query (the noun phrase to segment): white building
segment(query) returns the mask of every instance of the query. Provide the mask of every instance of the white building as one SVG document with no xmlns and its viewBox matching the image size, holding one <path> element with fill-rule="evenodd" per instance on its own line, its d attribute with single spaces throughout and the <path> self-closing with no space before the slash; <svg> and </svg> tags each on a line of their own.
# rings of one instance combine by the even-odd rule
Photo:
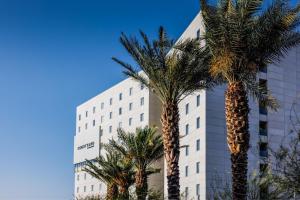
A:
<svg viewBox="0 0 300 200">
<path fill-rule="evenodd" d="M 103 144 L 116 134 L 116 128 L 121 127 L 128 131 L 134 131 L 137 126 L 154 125 L 160 126 L 160 104 L 153 94 L 136 82 L 127 79 L 88 101 L 77 107 L 77 129 L 74 142 L 75 186 L 75 196 L 84 196 L 102 193 L 106 192 L 105 185 L 80 170 L 85 159 L 92 159 L 98 156 L 100 152 L 99 145 L 100 140 Z M 182 145 L 180 163 L 180 180 L 181 192 L 189 199 L 206 199 L 209 193 L 210 181 L 216 174 L 228 177 L 230 176 L 230 157 L 226 141 L 226 134 L 224 106 L 224 92 L 225 86 L 216 88 L 212 91 L 201 91 L 189 96 L 179 104 L 180 114 L 180 129 L 181 135 L 185 135 L 180 141 Z M 289 119 L 290 109 L 295 98 L 300 92 L 300 49 L 298 48 L 290 52 L 286 58 L 278 65 L 270 66 L 267 71 L 262 68 L 258 78 L 261 84 L 266 84 L 273 94 L 279 101 L 281 107 L 278 112 L 268 112 L 250 99 L 249 103 L 251 108 L 250 118 L 251 149 L 249 151 L 249 173 L 264 166 L 264 159 L 268 156 L 267 147 L 276 148 L 281 141 L 282 137 L 290 132 L 290 123 Z M 199 37 L 204 30 L 199 13 L 183 34 L 180 39 Z M 167 194 L 166 181 L 162 173 L 152 177 L 150 181 L 154 188 L 164 190 L 165 195 Z M 162 161 L 159 165 L 164 168 Z"/>
</svg>

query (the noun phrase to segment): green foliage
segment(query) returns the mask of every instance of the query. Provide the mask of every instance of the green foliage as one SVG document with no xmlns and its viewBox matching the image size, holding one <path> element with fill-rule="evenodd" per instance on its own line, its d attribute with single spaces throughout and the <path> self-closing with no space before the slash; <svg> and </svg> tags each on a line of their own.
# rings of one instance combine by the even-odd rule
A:
<svg viewBox="0 0 300 200">
<path fill-rule="evenodd" d="M 195 40 L 180 41 L 175 45 L 174 40 L 169 39 L 164 29 L 160 26 L 157 40 L 150 41 L 145 33 L 141 31 L 140 34 L 142 39 L 141 41 L 134 37 L 128 37 L 124 34 L 121 35 L 120 42 L 127 51 L 139 68 L 137 70 L 131 65 L 116 58 L 112 59 L 124 67 L 124 73 L 128 76 L 142 83 L 155 93 L 164 104 L 166 101 L 173 102 L 178 102 L 187 95 L 192 93 L 197 90 L 212 87 L 213 83 L 210 75 L 208 66 L 210 55 L 208 51 L 203 48 L 199 48 L 200 44 Z M 138 71 L 143 69 L 143 74 Z"/>
<path fill-rule="evenodd" d="M 281 190 L 284 195 L 288 200 L 293 198 L 300 197 L 300 129 L 296 135 L 291 136 L 289 141 L 287 145 L 281 144 L 277 150 L 271 150 L 271 153 L 274 159 L 273 167 L 272 169 L 274 173 L 272 177 L 274 185 Z"/>
<path fill-rule="evenodd" d="M 276 63 L 292 48 L 296 46 L 300 43 L 300 34 L 296 29 L 300 22 L 299 9 L 299 5 L 294 8 L 289 7 L 287 0 L 274 0 L 270 6 L 265 9 L 263 7 L 263 0 L 219 0 L 217 6 L 208 5 L 206 0 L 201 0 L 202 13 L 206 30 L 203 37 L 209 50 L 212 55 L 210 72 L 214 76 L 222 79 L 226 82 L 232 82 L 241 81 L 248 92 L 254 97 L 269 107 L 277 110 L 278 104 L 266 88 L 261 88 L 255 79 L 260 67 L 265 67 L 272 63 Z"/>
<path fill-rule="evenodd" d="M 247 198 L 249 200 L 256 200 L 260 199 L 267 200 L 278 200 L 283 199 L 283 197 L 282 193 L 278 188 L 274 187 L 273 186 L 273 180 L 271 172 L 269 169 L 266 169 L 260 173 L 255 172 L 250 175 L 248 179 Z M 231 200 L 232 198 L 231 184 L 229 179 L 223 176 L 222 177 L 217 174 L 214 174 L 211 180 L 210 185 L 210 191 L 208 194 L 208 199 L 211 200 Z M 261 191 L 263 191 L 267 192 L 265 196 L 263 198 Z"/>
<path fill-rule="evenodd" d="M 148 176 L 152 174 L 160 172 L 160 169 L 154 168 L 152 166 L 155 161 L 157 161 L 163 157 L 163 144 L 161 135 L 156 133 L 157 128 L 151 127 L 146 126 L 145 128 L 137 128 L 135 133 L 126 133 L 123 129 L 118 129 L 118 141 L 112 139 L 106 147 L 114 150 L 120 153 L 127 159 L 132 161 L 135 173 L 135 183 L 137 196 L 141 199 L 145 199 L 148 193 Z"/>
<path fill-rule="evenodd" d="M 114 150 L 109 148 L 105 148 L 106 152 L 106 156 L 100 156 L 93 161 L 87 160 L 87 166 L 84 170 L 92 176 L 106 183 L 107 186 L 116 186 L 119 188 L 119 196 L 126 195 L 127 197 L 128 189 L 134 182 L 134 176 L 135 172 L 133 170 L 133 165 L 132 161 L 127 159 L 120 153 Z M 118 194 L 112 194 L 117 196 Z"/>
<path fill-rule="evenodd" d="M 135 167 L 139 169 L 141 168 L 148 169 L 149 173 L 155 172 L 150 167 L 154 162 L 162 158 L 163 154 L 163 144 L 161 135 L 157 134 L 156 133 L 157 128 L 154 128 L 146 126 L 145 128 L 137 128 L 135 133 L 126 133 L 123 129 L 118 129 L 118 141 L 111 139 L 108 147 L 113 149 L 119 152 L 127 158 L 132 160 Z"/>
</svg>

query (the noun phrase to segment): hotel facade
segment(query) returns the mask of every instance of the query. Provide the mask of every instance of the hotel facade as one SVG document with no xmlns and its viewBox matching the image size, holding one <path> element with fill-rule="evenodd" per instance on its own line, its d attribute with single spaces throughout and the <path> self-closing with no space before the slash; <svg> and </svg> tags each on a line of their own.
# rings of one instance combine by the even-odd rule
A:
<svg viewBox="0 0 300 200">
<path fill-rule="evenodd" d="M 106 190 L 105 184 L 94 178 L 82 170 L 86 159 L 91 160 L 102 154 L 101 143 L 106 143 L 112 138 L 116 138 L 118 127 L 130 132 L 134 132 L 136 128 L 155 125 L 160 129 L 160 103 L 153 93 L 139 83 L 130 79 L 126 79 L 93 98 L 78 106 L 76 112 L 76 133 L 74 137 L 74 197 L 83 197 L 92 195 L 105 194 Z M 230 156 L 226 141 L 226 129 L 224 107 L 224 98 L 225 86 L 220 86 L 211 91 L 199 91 L 186 97 L 179 105 L 180 115 L 180 145 L 182 146 L 180 156 L 180 179 L 181 193 L 188 199 L 208 199 L 211 181 L 216 174 L 225 178 L 230 177 Z M 265 86 L 271 91 L 273 96 L 279 101 L 280 109 L 276 112 L 269 111 L 249 98 L 249 102 L 251 110 L 249 117 L 250 122 L 251 146 L 249 153 L 249 173 L 262 169 L 268 156 L 268 148 L 276 148 L 291 129 L 290 118 L 290 109 L 295 99 L 300 93 L 300 48 L 294 48 L 280 64 L 270 66 L 266 69 L 261 69 L 257 78 L 260 84 Z M 163 192 L 166 198 L 167 193 L 164 160 L 156 163 L 162 170 L 160 174 L 153 175 L 150 179 L 150 187 Z M 201 16 L 199 13 L 179 39 L 200 37 L 204 29 Z"/>
</svg>

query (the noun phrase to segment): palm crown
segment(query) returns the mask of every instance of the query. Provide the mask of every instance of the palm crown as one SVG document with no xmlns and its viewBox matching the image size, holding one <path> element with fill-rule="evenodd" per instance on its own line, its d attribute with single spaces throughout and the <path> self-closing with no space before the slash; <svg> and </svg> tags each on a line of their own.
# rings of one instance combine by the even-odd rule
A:
<svg viewBox="0 0 300 200">
<path fill-rule="evenodd" d="M 157 173 L 161 170 L 153 167 L 154 162 L 162 158 L 163 154 L 163 144 L 161 135 L 156 132 L 157 128 L 149 127 L 146 126 L 145 128 L 137 128 L 135 133 L 126 133 L 123 129 L 118 129 L 118 142 L 114 140 L 110 140 L 109 147 L 119 152 L 126 158 L 133 161 L 133 165 L 135 173 L 135 180 L 137 199 L 140 200 L 145 200 L 148 192 L 148 184 L 147 182 L 148 176 L 154 173 Z"/>
<path fill-rule="evenodd" d="M 125 68 L 125 74 L 139 81 L 145 85 L 155 93 L 163 103 L 170 100 L 178 102 L 187 95 L 197 90 L 212 87 L 212 81 L 210 77 L 208 68 L 209 54 L 204 48 L 199 48 L 199 43 L 195 42 L 195 40 L 188 40 L 183 42 L 179 41 L 176 45 L 174 41 L 168 38 L 164 29 L 161 26 L 159 30 L 158 40 L 155 40 L 151 43 L 145 33 L 139 32 L 143 40 L 142 45 L 137 38 L 132 37 L 128 37 L 123 33 L 120 38 L 121 43 L 126 49 L 138 65 L 140 69 L 136 69 L 131 65 L 116 58 L 112 58 Z M 146 76 L 138 72 L 142 69 Z"/>
<path fill-rule="evenodd" d="M 260 67 L 265 67 L 269 64 L 279 61 L 285 54 L 288 50 L 300 43 L 300 34 L 295 30 L 299 24 L 300 20 L 299 16 L 300 6 L 291 9 L 284 0 L 275 0 L 272 5 L 265 10 L 262 9 L 264 0 L 220 0 L 218 6 L 211 6 L 207 4 L 206 0 L 201 0 L 202 14 L 204 20 L 206 31 L 203 38 L 206 42 L 208 48 L 212 55 L 211 66 L 210 73 L 216 77 L 220 77 L 229 83 L 239 81 L 243 82 L 245 89 L 251 94 L 269 106 L 276 109 L 277 105 L 273 98 L 269 96 L 265 88 L 259 87 L 256 77 Z"/>
<path fill-rule="evenodd" d="M 127 160 L 119 153 L 111 149 L 106 148 L 106 152 L 105 157 L 101 155 L 93 161 L 87 160 L 87 166 L 84 170 L 94 177 L 106 183 L 108 191 L 107 190 L 108 199 L 113 199 L 117 197 L 118 193 L 118 186 L 120 189 L 120 194 L 124 199 L 128 198 L 128 189 L 133 183 L 134 172 L 132 168 L 132 164 L 131 160 Z"/>
<path fill-rule="evenodd" d="M 136 133 L 126 133 L 123 129 L 118 129 L 118 142 L 114 140 L 110 140 L 109 145 L 116 150 L 121 153 L 126 157 L 133 160 L 134 164 L 137 168 L 146 168 L 148 167 L 163 156 L 163 148 L 162 137 L 156 133 L 156 128 L 146 127 L 144 128 L 137 128 Z"/>
</svg>

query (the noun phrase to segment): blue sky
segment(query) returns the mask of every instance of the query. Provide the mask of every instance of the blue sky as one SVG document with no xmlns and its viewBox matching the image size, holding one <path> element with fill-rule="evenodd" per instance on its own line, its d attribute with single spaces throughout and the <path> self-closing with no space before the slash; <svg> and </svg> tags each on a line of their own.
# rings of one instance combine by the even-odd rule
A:
<svg viewBox="0 0 300 200">
<path fill-rule="evenodd" d="M 0 200 L 50 200 L 71 199 L 73 191 L 73 138 L 75 131 L 75 110 L 76 106 L 101 92 L 124 78 L 118 65 L 112 62 L 111 57 L 116 56 L 126 59 L 125 53 L 117 40 L 121 31 L 135 35 L 140 28 L 151 35 L 156 34 L 158 26 L 164 25 L 171 37 L 178 38 L 197 13 L 199 9 L 198 0 L 125 0 L 117 0 L 113 1 L 95 0 L 0 0 L 0 142 L 0 156 L 1 160 L 0 169 Z"/>
<path fill-rule="evenodd" d="M 199 6 L 197 0 L 163 0 L 147 0 L 141 1 L 133 0 L 97 1 L 89 0 L 85 1 L 81 0 L 0 0 L 0 142 L 0 156 L 1 160 L 0 169 L 0 200 L 13 200 L 71 199 L 73 190 L 73 167 L 72 163 L 73 149 L 73 138 L 75 131 L 75 110 L 76 106 L 123 79 L 121 68 L 111 60 L 111 56 L 126 58 L 118 40 L 121 31 L 134 35 L 140 28 L 150 34 L 156 33 L 159 25 L 164 25 L 172 37 L 177 38 L 197 13 Z"/>
</svg>

